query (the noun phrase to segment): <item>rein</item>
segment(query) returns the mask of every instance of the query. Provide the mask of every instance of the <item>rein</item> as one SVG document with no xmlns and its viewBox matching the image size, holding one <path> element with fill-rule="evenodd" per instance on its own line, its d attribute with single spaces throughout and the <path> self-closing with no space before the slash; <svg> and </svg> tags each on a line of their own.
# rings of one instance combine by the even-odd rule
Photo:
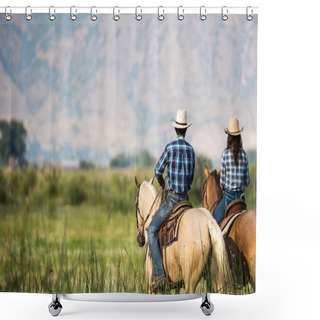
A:
<svg viewBox="0 0 320 320">
<path fill-rule="evenodd" d="M 139 184 L 139 186 L 136 199 L 136 217 L 137 229 L 140 237 L 144 239 L 144 235 L 142 234 L 140 234 L 138 220 L 138 215 L 139 215 L 142 221 L 142 229 L 144 230 L 146 222 L 147 222 L 150 217 L 152 210 L 157 199 L 164 189 L 161 186 L 159 189 L 151 206 L 145 220 L 141 214 L 139 207 L 139 197 L 141 184 Z"/>
</svg>

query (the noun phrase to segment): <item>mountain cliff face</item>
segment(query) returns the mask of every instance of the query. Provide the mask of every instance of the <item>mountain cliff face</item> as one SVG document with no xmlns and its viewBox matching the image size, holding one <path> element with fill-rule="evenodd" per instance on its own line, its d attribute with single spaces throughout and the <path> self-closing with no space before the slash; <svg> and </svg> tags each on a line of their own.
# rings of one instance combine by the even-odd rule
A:
<svg viewBox="0 0 320 320">
<path fill-rule="evenodd" d="M 212 16 L 202 23 L 197 15 L 188 15 L 182 23 L 173 16 L 168 16 L 160 23 L 155 16 L 147 15 L 139 22 L 133 21 L 132 16 L 123 15 L 116 24 L 109 15 L 101 16 L 96 22 L 88 21 L 87 17 L 79 15 L 76 23 L 71 21 L 68 14 L 59 16 L 54 22 L 49 21 L 46 14 L 38 14 L 27 25 L 23 15 L 15 17 L 12 22 L 0 24 L 0 38 L 7 44 L 0 48 L 0 119 L 17 119 L 23 122 L 27 130 L 27 156 L 32 160 L 88 159 L 105 166 L 116 154 L 123 152 L 134 155 L 138 150 L 147 149 L 158 159 L 166 144 L 176 137 L 169 118 L 175 117 L 178 107 L 188 110 L 188 121 L 193 123 L 187 134 L 187 140 L 200 152 L 212 159 L 219 159 L 227 140 L 222 126 L 227 126 L 229 117 L 236 115 L 245 129 L 243 134 L 244 148 L 256 149 L 256 21 L 249 23 L 240 15 L 232 15 L 226 23 L 222 21 L 220 15 Z"/>
</svg>

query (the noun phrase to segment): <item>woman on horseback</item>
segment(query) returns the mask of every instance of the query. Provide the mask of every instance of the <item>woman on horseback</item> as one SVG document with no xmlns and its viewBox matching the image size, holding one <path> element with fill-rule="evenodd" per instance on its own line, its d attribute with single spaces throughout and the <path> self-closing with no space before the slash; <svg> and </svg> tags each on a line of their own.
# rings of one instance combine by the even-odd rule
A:
<svg viewBox="0 0 320 320">
<path fill-rule="evenodd" d="M 229 128 L 224 128 L 225 133 L 228 134 L 227 143 L 227 147 L 224 151 L 221 157 L 221 167 L 220 186 L 224 192 L 224 196 L 213 212 L 213 217 L 219 224 L 224 217 L 226 208 L 229 203 L 236 199 L 241 199 L 245 201 L 244 192 L 244 187 L 248 186 L 250 182 L 247 153 L 242 149 L 242 143 L 241 132 L 243 131 L 244 127 L 240 130 L 239 127 L 239 120 L 235 117 L 229 120 Z"/>
</svg>

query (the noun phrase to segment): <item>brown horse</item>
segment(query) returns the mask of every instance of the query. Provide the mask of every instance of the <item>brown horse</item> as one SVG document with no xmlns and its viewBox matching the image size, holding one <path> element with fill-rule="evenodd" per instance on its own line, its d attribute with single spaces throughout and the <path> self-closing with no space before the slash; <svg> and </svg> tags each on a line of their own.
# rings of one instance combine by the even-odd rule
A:
<svg viewBox="0 0 320 320">
<path fill-rule="evenodd" d="M 229 255 L 229 260 L 232 256 L 241 262 L 241 258 L 244 258 L 243 264 L 248 267 L 251 276 L 253 281 L 255 280 L 256 252 L 256 210 L 247 210 L 242 213 L 234 222 L 225 240 Z M 203 202 L 203 206 L 212 213 L 219 202 L 223 195 L 220 185 L 220 173 L 218 174 L 216 170 L 210 172 L 205 164 L 204 170 L 206 177 L 206 181 L 204 182 L 202 196 Z M 231 268 L 235 267 L 234 263 L 230 262 Z"/>
<path fill-rule="evenodd" d="M 180 223 L 178 240 L 166 248 L 166 258 L 163 262 L 164 268 L 172 283 L 184 286 L 186 293 L 194 293 L 202 275 L 205 270 L 210 270 L 209 275 L 212 289 L 216 292 L 221 292 L 229 274 L 229 270 L 228 259 L 222 234 L 218 225 L 208 210 L 204 208 L 194 208 L 188 210 L 183 216 Z M 152 266 L 148 242 L 148 237 L 147 230 L 153 217 L 160 205 L 161 200 L 154 186 L 149 182 L 145 181 L 140 184 L 135 178 L 138 191 L 136 199 L 136 214 L 138 233 L 138 242 L 141 247 L 146 243 L 145 269 L 147 278 L 149 283 L 149 292 L 150 294 L 152 283 Z"/>
</svg>

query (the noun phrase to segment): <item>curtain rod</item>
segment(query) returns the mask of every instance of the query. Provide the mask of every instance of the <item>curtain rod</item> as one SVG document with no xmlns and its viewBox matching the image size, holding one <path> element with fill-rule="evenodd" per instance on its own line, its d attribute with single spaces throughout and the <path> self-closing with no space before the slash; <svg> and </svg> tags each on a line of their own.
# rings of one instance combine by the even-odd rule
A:
<svg viewBox="0 0 320 320">
<path fill-rule="evenodd" d="M 186 7 L 182 6 L 178 7 L 168 7 L 164 6 L 156 7 L 147 7 L 143 6 L 131 7 L 99 7 L 101 6 L 85 7 L 79 6 L 65 7 L 53 6 L 49 7 L 31 6 L 24 7 L 16 6 L 18 7 L 10 6 L 0 6 L 0 13 L 15 14 L 19 14 L 50 13 L 48 12 L 59 14 L 59 13 L 88 14 L 92 13 L 97 14 L 115 14 L 115 10 L 117 14 L 159 14 L 160 9 L 162 14 L 201 14 L 221 14 L 223 13 L 228 14 L 258 14 L 258 7 L 231 7 L 225 6 L 221 7 L 207 7 L 203 6 L 195 7 Z"/>
</svg>

